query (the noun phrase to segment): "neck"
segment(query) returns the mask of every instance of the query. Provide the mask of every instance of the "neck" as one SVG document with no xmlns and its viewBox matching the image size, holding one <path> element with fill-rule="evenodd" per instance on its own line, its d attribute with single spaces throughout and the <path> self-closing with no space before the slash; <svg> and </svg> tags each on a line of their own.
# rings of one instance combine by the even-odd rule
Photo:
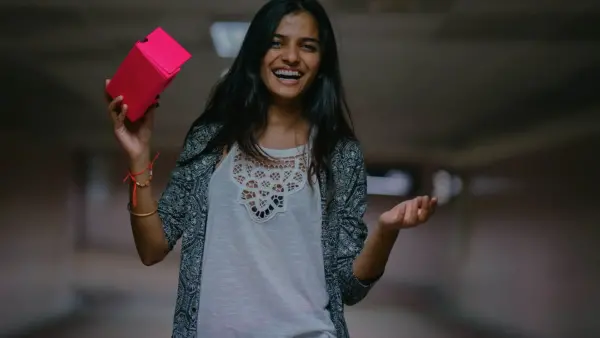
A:
<svg viewBox="0 0 600 338">
<path fill-rule="evenodd" d="M 269 107 L 268 114 L 268 125 L 272 127 L 276 127 L 288 129 L 294 129 L 303 122 L 302 115 L 302 111 L 300 105 L 293 103 L 274 103 Z"/>
</svg>

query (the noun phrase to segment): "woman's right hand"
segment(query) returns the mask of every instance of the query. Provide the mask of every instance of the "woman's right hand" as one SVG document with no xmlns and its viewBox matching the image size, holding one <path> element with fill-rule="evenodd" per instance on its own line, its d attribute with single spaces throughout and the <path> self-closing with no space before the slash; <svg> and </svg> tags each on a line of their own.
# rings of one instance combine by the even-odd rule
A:
<svg viewBox="0 0 600 338">
<path fill-rule="evenodd" d="M 128 108 L 126 104 L 122 104 L 123 96 L 113 98 L 109 96 L 105 89 L 105 94 L 108 105 L 108 111 L 113 123 L 113 130 L 117 140 L 122 148 L 128 155 L 132 164 L 138 163 L 144 165 L 148 164 L 150 153 L 150 143 L 154 119 L 154 112 L 156 105 L 152 106 L 141 119 L 133 123 L 126 119 L 126 114 Z M 106 87 L 111 80 L 107 79 L 105 85 Z"/>
</svg>

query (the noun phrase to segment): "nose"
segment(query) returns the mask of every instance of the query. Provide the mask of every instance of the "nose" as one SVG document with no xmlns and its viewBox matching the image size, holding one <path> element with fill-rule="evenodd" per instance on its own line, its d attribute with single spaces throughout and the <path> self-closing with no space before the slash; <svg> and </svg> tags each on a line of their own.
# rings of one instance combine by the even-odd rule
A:
<svg viewBox="0 0 600 338">
<path fill-rule="evenodd" d="M 295 64 L 299 62 L 299 53 L 297 47 L 293 45 L 289 45 L 291 46 L 286 46 L 286 48 L 284 49 L 282 57 L 283 61 L 289 64 Z"/>
</svg>

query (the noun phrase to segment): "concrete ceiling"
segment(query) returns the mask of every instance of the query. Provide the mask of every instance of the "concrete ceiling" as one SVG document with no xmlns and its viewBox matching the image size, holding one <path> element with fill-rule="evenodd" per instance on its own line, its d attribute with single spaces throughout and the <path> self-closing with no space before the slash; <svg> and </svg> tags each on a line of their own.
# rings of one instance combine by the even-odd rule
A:
<svg viewBox="0 0 600 338">
<path fill-rule="evenodd" d="M 416 160 L 439 162 L 455 166 L 480 164 L 523 151 L 531 151 L 557 140 L 557 133 L 574 137 L 600 131 L 600 97 L 596 89 L 600 74 L 600 2 L 593 0 L 566 1 L 562 0 L 331 0 L 322 2 L 329 10 L 338 36 L 344 78 L 356 127 L 370 162 L 393 163 Z M 249 20 L 264 1 L 252 0 L 199 1 L 195 0 L 162 1 L 152 0 L 55 0 L 46 2 L 30 0 L 4 0 L 0 5 L 0 50 L 11 78 L 9 89 L 21 88 L 19 102 L 43 101 L 32 106 L 41 113 L 32 121 L 42 129 L 52 125 L 59 135 L 72 144 L 98 147 L 113 144 L 102 99 L 103 80 L 111 75 L 134 42 L 157 26 L 162 26 L 193 54 L 193 58 L 163 96 L 163 104 L 157 119 L 157 144 L 178 146 L 191 121 L 201 112 L 205 97 L 221 73 L 232 61 L 218 58 L 213 49 L 208 27 L 216 20 Z M 53 88 L 44 96 L 39 88 L 41 81 Z M 47 104 L 52 95 L 52 114 L 42 111 Z"/>
</svg>

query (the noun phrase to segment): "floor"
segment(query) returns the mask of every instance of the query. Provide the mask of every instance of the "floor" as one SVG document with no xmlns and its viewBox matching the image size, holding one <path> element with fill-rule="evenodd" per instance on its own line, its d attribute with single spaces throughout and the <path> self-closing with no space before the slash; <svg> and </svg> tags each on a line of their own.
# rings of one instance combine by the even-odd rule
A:
<svg viewBox="0 0 600 338">
<path fill-rule="evenodd" d="M 170 337 L 173 307 L 177 282 L 178 258 L 172 257 L 155 267 L 145 267 L 130 255 L 86 252 L 77 256 L 76 264 L 77 288 L 80 292 L 82 305 L 74 315 L 64 320 L 18 337 L 21 338 L 125 338 L 140 337 L 149 338 Z M 507 337 L 493 333 L 481 331 L 462 323 L 441 319 L 440 314 L 434 314 L 424 306 L 414 306 L 419 302 L 411 301 L 394 302 L 386 301 L 386 284 L 382 282 L 365 303 L 347 309 L 346 317 L 352 338 L 474 338 Z M 399 307 L 398 303 L 406 303 Z"/>
</svg>

